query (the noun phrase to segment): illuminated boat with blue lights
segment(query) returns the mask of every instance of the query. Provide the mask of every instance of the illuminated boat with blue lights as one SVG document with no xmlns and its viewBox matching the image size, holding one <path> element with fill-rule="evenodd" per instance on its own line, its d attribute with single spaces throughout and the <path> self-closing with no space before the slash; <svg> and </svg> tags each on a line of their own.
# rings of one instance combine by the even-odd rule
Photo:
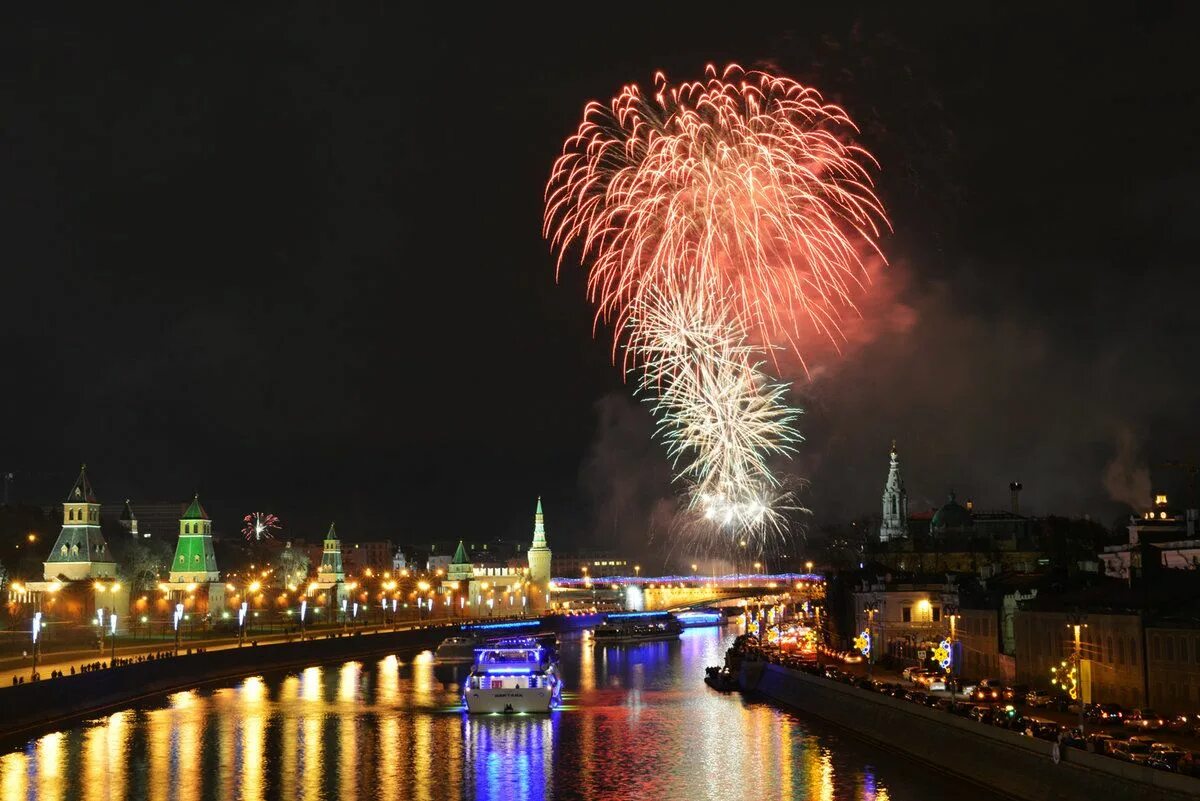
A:
<svg viewBox="0 0 1200 801">
<path fill-rule="evenodd" d="M 604 622 L 596 627 L 590 639 L 594 645 L 627 644 L 676 639 L 680 636 L 683 626 L 674 614 L 667 612 L 627 612 L 607 614 Z"/>
<path fill-rule="evenodd" d="M 688 628 L 723 625 L 726 621 L 724 614 L 719 609 L 711 608 L 693 609 L 676 612 L 676 616 L 683 628 Z"/>
<path fill-rule="evenodd" d="M 546 713 L 561 705 L 562 684 L 553 650 L 545 648 L 535 637 L 511 640 L 503 640 L 475 650 L 475 663 L 463 687 L 463 702 L 469 713 Z"/>
</svg>

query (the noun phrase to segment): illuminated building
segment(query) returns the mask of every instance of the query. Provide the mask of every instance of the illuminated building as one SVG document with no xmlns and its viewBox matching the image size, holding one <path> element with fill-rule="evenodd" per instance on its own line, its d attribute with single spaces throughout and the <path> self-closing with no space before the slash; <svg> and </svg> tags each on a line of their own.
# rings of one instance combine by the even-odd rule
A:
<svg viewBox="0 0 1200 801">
<path fill-rule="evenodd" d="M 949 614 L 959 603 L 958 587 L 943 576 L 940 581 L 926 580 L 893 581 L 874 579 L 863 580 L 852 595 L 855 618 L 854 632 L 869 631 L 876 660 L 889 655 L 905 663 L 918 663 L 923 652 L 927 661 L 932 655 L 932 651 L 949 633 Z"/>
<path fill-rule="evenodd" d="M 169 582 L 181 584 L 197 584 L 220 581 L 212 539 L 212 522 L 200 503 L 197 494 L 179 521 L 179 536 L 169 575 Z"/>
<path fill-rule="evenodd" d="M 523 614 L 545 608 L 550 582 L 552 553 L 547 543 L 540 496 L 535 509 L 533 540 L 526 554 L 525 565 L 513 560 L 502 563 L 474 563 L 461 540 L 446 570 L 446 574 L 440 586 L 445 602 L 464 613 L 477 616 L 497 616 Z"/>
<path fill-rule="evenodd" d="M 879 532 L 879 541 L 884 542 L 906 538 L 908 534 L 908 500 L 900 470 L 896 443 L 893 439 L 890 455 L 889 471 L 882 498 L 882 514 Z"/>
<path fill-rule="evenodd" d="M 309 584 L 309 595 L 317 592 L 332 590 L 331 601 L 335 607 L 344 599 L 348 597 L 348 591 L 346 583 L 342 557 L 341 542 L 336 531 L 335 524 L 332 522 L 324 540 L 316 581 Z"/>
<path fill-rule="evenodd" d="M 1155 494 L 1151 508 L 1139 515 L 1131 516 L 1127 529 L 1128 539 L 1126 544 L 1105 547 L 1100 556 L 1106 575 L 1128 580 L 1158 566 L 1176 570 L 1196 570 L 1200 565 L 1200 535 L 1197 530 L 1200 519 L 1200 510 L 1190 509 L 1182 511 L 1170 507 L 1167 494 Z"/>
<path fill-rule="evenodd" d="M 100 504 L 89 482 L 84 465 L 63 506 L 63 526 L 44 564 L 45 581 L 76 581 L 116 577 L 116 567 L 101 531 L 100 522 Z"/>
</svg>

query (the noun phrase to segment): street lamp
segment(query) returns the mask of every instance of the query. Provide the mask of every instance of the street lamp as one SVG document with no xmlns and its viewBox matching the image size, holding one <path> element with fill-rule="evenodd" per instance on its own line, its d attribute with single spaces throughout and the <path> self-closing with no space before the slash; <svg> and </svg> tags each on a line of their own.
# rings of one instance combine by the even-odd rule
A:
<svg viewBox="0 0 1200 801">
<path fill-rule="evenodd" d="M 102 656 L 104 648 L 105 630 L 104 613 L 105 611 L 103 607 L 99 607 L 96 611 L 97 615 L 97 624 L 99 628 L 99 649 Z"/>
<path fill-rule="evenodd" d="M 177 657 L 180 647 L 180 626 L 183 615 L 184 604 L 180 603 L 176 603 L 173 621 L 174 626 L 175 654 Z"/>
<path fill-rule="evenodd" d="M 248 602 L 243 601 L 240 606 L 238 612 L 239 640 L 238 647 L 241 648 L 244 642 L 247 618 Z"/>
<path fill-rule="evenodd" d="M 31 680 L 36 680 L 37 674 L 37 665 L 40 648 L 40 635 L 42 614 L 41 611 L 34 613 L 32 627 L 32 663 Z"/>
<path fill-rule="evenodd" d="M 867 633 L 870 644 L 867 657 L 867 665 L 868 677 L 872 676 L 873 664 L 876 650 L 875 646 L 876 638 L 873 629 L 873 622 L 875 614 L 879 611 L 878 605 L 874 603 L 870 603 L 865 606 L 864 610 L 868 617 Z"/>
<path fill-rule="evenodd" d="M 305 622 L 307 607 L 307 599 L 301 601 L 300 608 L 300 639 L 302 643 L 305 638 Z"/>
<path fill-rule="evenodd" d="M 115 667 L 115 654 L 118 617 L 115 611 L 110 614 L 110 626 L 111 630 L 110 634 L 111 646 L 110 661 L 109 663 L 110 667 Z"/>
</svg>

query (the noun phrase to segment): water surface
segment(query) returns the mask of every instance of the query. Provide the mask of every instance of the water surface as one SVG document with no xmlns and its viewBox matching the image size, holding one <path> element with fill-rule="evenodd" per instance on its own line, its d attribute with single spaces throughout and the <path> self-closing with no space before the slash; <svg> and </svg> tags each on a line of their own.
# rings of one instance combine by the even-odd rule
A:
<svg viewBox="0 0 1200 801">
<path fill-rule="evenodd" d="M 992 801 L 988 795 L 818 723 L 764 704 L 712 692 L 702 682 L 704 665 L 719 663 L 734 632 L 712 628 L 687 630 L 679 642 L 597 648 L 579 639 L 565 639 L 561 648 L 566 708 L 550 715 L 468 717 L 460 710 L 454 672 L 435 667 L 429 652 L 253 677 L 223 688 L 183 692 L 32 740 L 23 749 L 0 756 L 0 799 L 118 799 L 134 801 L 352 799 L 628 799 L 706 801 L 795 798 L 828 801 L 876 801 L 974 796 L 972 801 Z"/>
</svg>

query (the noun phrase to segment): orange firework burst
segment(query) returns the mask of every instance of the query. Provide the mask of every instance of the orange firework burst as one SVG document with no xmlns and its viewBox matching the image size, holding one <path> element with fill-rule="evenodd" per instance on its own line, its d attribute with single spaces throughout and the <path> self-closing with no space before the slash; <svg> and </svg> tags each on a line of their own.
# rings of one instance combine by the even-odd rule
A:
<svg viewBox="0 0 1200 801">
<path fill-rule="evenodd" d="M 866 167 L 876 164 L 867 151 L 848 140 L 858 130 L 843 109 L 825 103 L 819 93 L 792 80 L 730 65 L 720 75 L 710 64 L 705 80 L 672 85 L 661 72 L 655 76 L 655 91 L 647 97 L 636 84 L 626 86 L 608 106 L 589 102 L 582 122 L 555 163 L 546 191 L 544 233 L 559 253 L 559 266 L 572 244 L 579 245 L 581 262 L 590 263 L 588 289 L 599 318 L 614 323 L 617 338 L 636 342 L 641 332 L 629 325 L 632 311 L 649 290 L 675 295 L 684 288 L 718 298 L 763 346 L 786 345 L 804 359 L 804 323 L 837 342 L 841 316 L 854 310 L 854 299 L 867 279 L 865 259 L 882 256 L 877 243 L 886 218 Z"/>
<path fill-rule="evenodd" d="M 600 320 L 614 324 L 614 350 L 624 344 L 626 366 L 640 366 L 639 392 L 657 397 L 652 406 L 681 478 L 690 483 L 691 509 L 705 519 L 753 533 L 778 525 L 779 481 L 766 463 L 770 455 L 787 455 L 800 437 L 791 424 L 800 412 L 785 405 L 787 385 L 768 380 L 762 364 L 778 348 L 791 349 L 804 361 L 806 339 L 814 334 L 838 343 L 842 316 L 855 310 L 855 298 L 868 280 L 867 259 L 884 260 L 877 243 L 887 219 L 870 181 L 871 155 L 849 139 L 858 130 L 842 109 L 825 103 L 819 93 L 791 80 L 731 65 L 719 74 L 709 65 L 705 80 L 673 85 L 659 72 L 650 96 L 630 84 L 607 106 L 592 102 L 554 165 L 545 193 L 544 234 L 558 253 L 558 268 L 573 246 L 588 269 L 588 292 Z"/>
</svg>

